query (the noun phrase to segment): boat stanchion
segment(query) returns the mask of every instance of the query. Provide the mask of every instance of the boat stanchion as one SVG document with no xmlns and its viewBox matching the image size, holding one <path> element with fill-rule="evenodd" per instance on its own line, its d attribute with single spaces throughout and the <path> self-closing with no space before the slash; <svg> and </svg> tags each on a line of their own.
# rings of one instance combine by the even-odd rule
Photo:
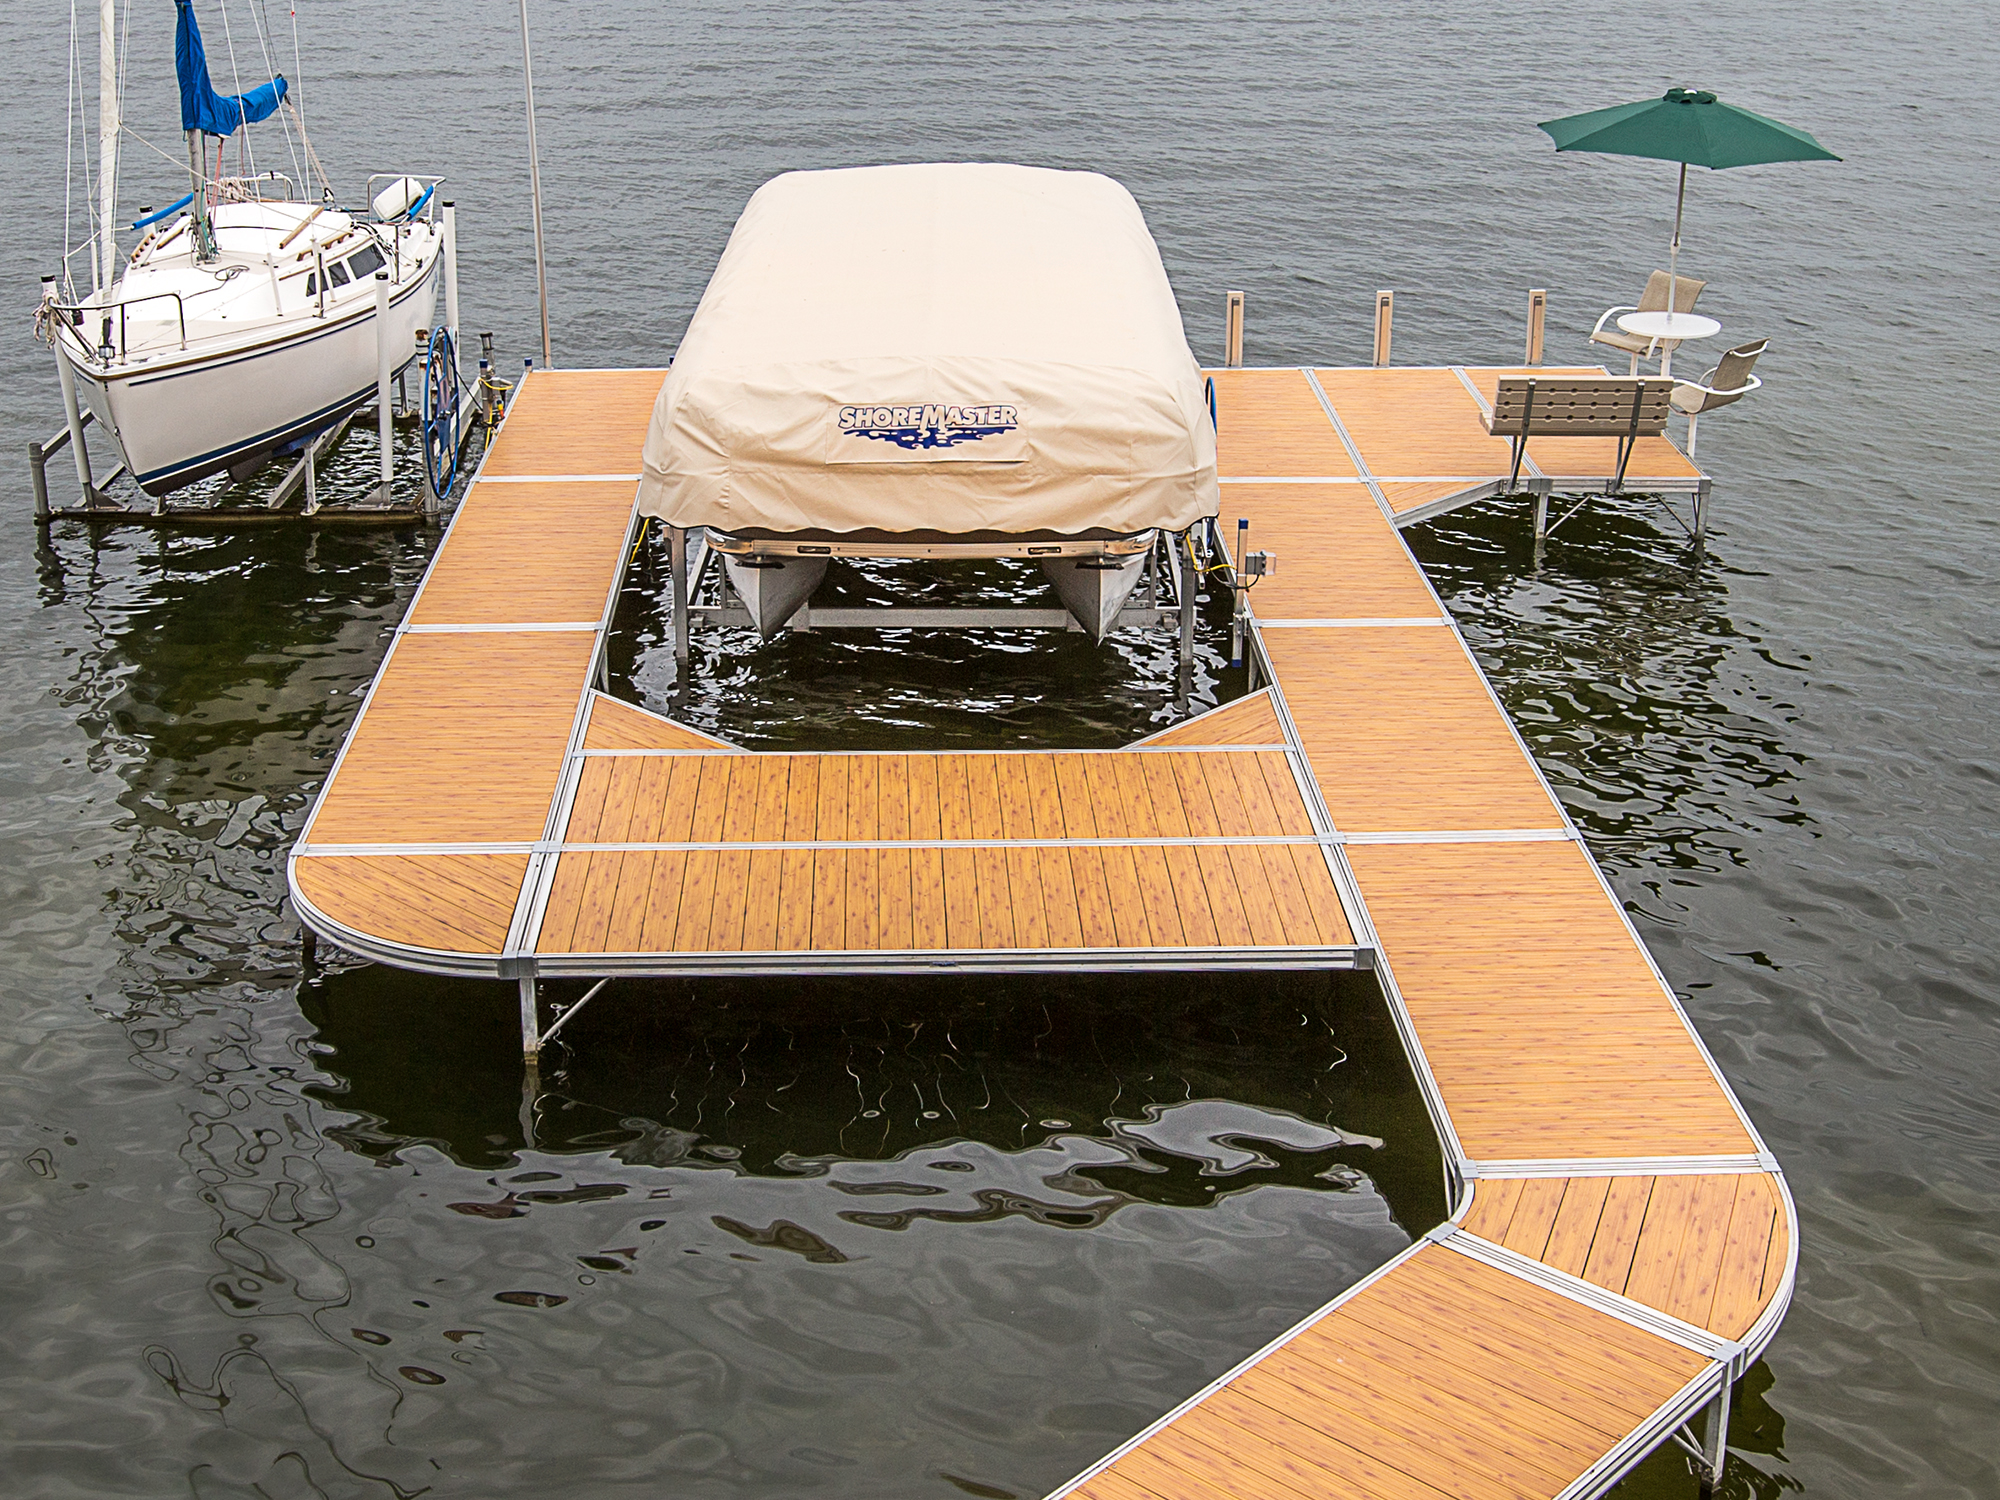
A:
<svg viewBox="0 0 2000 1500">
<path fill-rule="evenodd" d="M 390 285 L 387 270 L 378 270 L 375 274 L 375 309 L 377 360 L 377 421 L 380 465 L 379 504 L 390 505 L 393 474 L 393 419 L 390 390 L 393 358 L 390 337 Z"/>
</svg>

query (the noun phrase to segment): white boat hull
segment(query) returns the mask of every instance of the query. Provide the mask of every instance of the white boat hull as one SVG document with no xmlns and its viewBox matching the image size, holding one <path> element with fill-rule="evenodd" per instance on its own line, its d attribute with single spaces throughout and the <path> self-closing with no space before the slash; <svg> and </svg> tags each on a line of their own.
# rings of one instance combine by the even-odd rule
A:
<svg viewBox="0 0 2000 1500">
<path fill-rule="evenodd" d="M 372 299 L 321 319 L 306 313 L 288 314 L 217 348 L 218 341 L 107 368 L 89 355 L 73 331 L 65 330 L 57 346 L 77 377 L 78 393 L 116 444 L 129 471 L 143 490 L 155 497 L 228 468 L 241 468 L 296 440 L 327 428 L 373 397 L 378 371 L 376 316 Z M 393 290 L 387 329 L 394 371 L 416 358 L 415 331 L 434 322 L 441 260 L 434 257 L 421 272 Z"/>
<path fill-rule="evenodd" d="M 1066 609 L 1095 643 L 1101 643 L 1116 627 L 1120 612 L 1143 575 L 1151 547 L 1121 555 L 1047 558 L 1040 564 Z"/>
</svg>

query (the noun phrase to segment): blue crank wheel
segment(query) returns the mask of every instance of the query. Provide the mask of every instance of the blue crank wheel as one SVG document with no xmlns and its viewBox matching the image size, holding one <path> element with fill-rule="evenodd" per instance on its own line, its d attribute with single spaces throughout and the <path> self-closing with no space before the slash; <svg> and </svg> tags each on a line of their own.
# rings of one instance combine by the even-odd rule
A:
<svg viewBox="0 0 2000 1500">
<path fill-rule="evenodd" d="M 441 327 L 431 332 L 425 363 L 421 417 L 426 479 L 433 494 L 442 502 L 456 480 L 460 449 L 460 389 L 455 345 L 449 330 Z"/>
</svg>

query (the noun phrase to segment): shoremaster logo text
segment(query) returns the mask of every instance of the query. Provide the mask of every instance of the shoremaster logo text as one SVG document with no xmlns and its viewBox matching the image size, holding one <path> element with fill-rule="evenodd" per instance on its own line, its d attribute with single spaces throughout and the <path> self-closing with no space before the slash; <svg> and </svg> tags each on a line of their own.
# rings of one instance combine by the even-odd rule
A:
<svg viewBox="0 0 2000 1500">
<path fill-rule="evenodd" d="M 838 409 L 838 427 L 845 436 L 887 442 L 908 450 L 951 448 L 1011 432 L 1019 428 L 1019 411 L 1016 406 L 999 404 L 979 405 L 921 404 L 888 406 L 846 405 Z"/>
</svg>

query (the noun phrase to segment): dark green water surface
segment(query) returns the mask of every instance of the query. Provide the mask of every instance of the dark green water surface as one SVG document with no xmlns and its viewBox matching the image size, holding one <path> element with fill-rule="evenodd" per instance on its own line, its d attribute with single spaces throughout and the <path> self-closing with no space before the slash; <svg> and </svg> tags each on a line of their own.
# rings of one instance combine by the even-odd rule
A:
<svg viewBox="0 0 2000 1500">
<path fill-rule="evenodd" d="M 171 535 L 30 525 L 22 445 L 58 425 L 51 358 L 27 337 L 38 274 L 61 258 L 65 12 L 15 6 L 0 21 L 19 84 L 0 99 L 14 335 L 0 345 L 0 763 L 0 1491 L 43 1497 L 1039 1495 L 1420 1235 L 1443 1210 L 1437 1147 L 1371 981 L 1333 976 L 617 984 L 576 1021 L 534 1096 L 523 1097 L 511 989 L 332 962 L 303 974 L 283 861 L 435 542 L 426 531 Z M 1995 412 L 1995 44 L 1979 7 L 1484 7 L 849 6 L 536 6 L 557 358 L 573 366 L 663 363 L 745 197 L 780 169 L 886 160 L 1010 159 L 1111 171 L 1145 206 L 1202 357 L 1217 357 L 1224 290 L 1247 289 L 1252 363 L 1365 360 L 1374 290 L 1396 287 L 1398 363 L 1516 359 L 1527 287 L 1550 289 L 1550 359 L 1585 359 L 1584 331 L 1665 253 L 1673 174 L 1657 164 L 1552 155 L 1532 121 L 1688 83 L 1814 129 L 1847 163 L 1693 175 L 1684 261 L 1729 339 L 1771 336 L 1763 392 L 1703 427 L 1718 521 L 1705 559 L 1640 498 L 1587 508 L 1536 559 L 1520 508 L 1489 504 L 1416 530 L 1414 546 L 1795 1188 L 1804 1236 L 1796 1305 L 1737 1407 L 1729 1494 L 1988 1496 L 2000 1488 L 1996 891 Z M 1173 719 L 1170 644 L 1131 636 L 1095 651 L 1075 637 L 707 639 L 690 684 L 674 682 L 652 575 L 641 565 L 620 611 L 619 690 L 758 747 L 1120 745 Z M 464 213 L 468 325 L 495 329 L 506 368 L 537 351 L 511 7 L 303 4 L 300 85 L 321 155 L 348 184 L 391 166 L 445 171 Z M 177 148 L 165 7 L 134 7 L 127 114 L 146 141 Z M 999 565 L 962 572 L 852 568 L 835 581 L 856 598 L 914 586 L 1034 596 L 1033 576 Z M 178 197 L 170 165 L 128 144 L 127 203 Z M 1686 1462 L 1670 1451 L 1641 1467 L 1628 1492 L 1693 1500 Z M 1207 622 L 1197 705 L 1241 691 Z M 242 0 L 229 10 L 245 75 L 256 33 Z M 333 482 L 360 483 L 371 461 L 356 442 Z"/>
</svg>

